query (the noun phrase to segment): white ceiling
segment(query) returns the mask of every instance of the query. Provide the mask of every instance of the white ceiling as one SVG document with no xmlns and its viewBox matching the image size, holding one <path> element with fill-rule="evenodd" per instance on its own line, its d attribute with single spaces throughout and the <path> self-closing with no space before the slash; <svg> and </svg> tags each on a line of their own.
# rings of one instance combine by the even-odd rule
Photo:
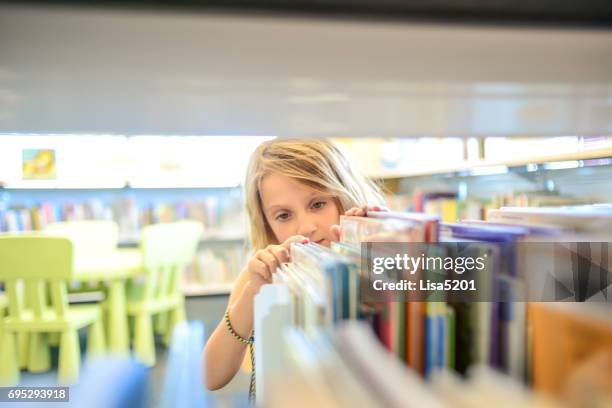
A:
<svg viewBox="0 0 612 408">
<path fill-rule="evenodd" d="M 261 135 L 302 136 L 577 135 L 612 134 L 612 30 L 548 29 L 395 23 L 212 14 L 170 14 L 92 9 L 30 8 L 0 5 L 0 132 L 75 133 Z"/>
</svg>

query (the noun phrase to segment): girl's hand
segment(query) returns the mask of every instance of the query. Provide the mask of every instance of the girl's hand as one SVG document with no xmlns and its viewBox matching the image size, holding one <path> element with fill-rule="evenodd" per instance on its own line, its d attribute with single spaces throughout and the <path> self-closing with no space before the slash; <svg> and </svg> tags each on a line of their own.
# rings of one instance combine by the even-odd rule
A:
<svg viewBox="0 0 612 408">
<path fill-rule="evenodd" d="M 378 205 L 372 206 L 362 205 L 364 206 L 358 207 L 354 207 L 346 211 L 344 215 L 347 216 L 361 216 L 366 217 L 368 211 L 390 211 L 386 208 Z"/>
<path fill-rule="evenodd" d="M 281 263 L 290 262 L 290 244 L 294 242 L 308 243 L 309 239 L 299 234 L 288 239 L 280 245 L 269 245 L 265 248 L 257 251 L 247 264 L 247 270 L 250 276 L 250 280 L 258 286 L 272 282 L 272 277 Z"/>
<path fill-rule="evenodd" d="M 367 217 L 367 211 L 390 211 L 385 207 L 376 205 L 372 206 L 364 205 L 360 207 L 354 207 L 346 211 L 344 215 L 347 216 L 358 216 Z M 337 242 L 339 241 L 341 236 L 341 227 L 338 225 L 332 225 L 330 228 L 330 232 Z"/>
</svg>

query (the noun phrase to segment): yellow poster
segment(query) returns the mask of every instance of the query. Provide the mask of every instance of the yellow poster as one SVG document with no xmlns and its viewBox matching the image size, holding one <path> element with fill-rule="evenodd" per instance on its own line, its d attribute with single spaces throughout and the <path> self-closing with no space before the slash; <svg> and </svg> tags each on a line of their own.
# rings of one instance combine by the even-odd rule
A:
<svg viewBox="0 0 612 408">
<path fill-rule="evenodd" d="M 43 180 L 56 179 L 56 166 L 55 151 L 52 149 L 22 149 L 22 162 L 23 180 Z"/>
</svg>

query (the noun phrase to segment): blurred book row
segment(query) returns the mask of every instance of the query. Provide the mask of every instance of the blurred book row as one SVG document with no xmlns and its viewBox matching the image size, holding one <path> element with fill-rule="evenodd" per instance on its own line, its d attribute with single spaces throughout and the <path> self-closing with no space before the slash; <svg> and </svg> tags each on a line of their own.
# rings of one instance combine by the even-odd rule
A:
<svg viewBox="0 0 612 408">
<path fill-rule="evenodd" d="M 68 200 L 61 202 L 41 202 L 28 205 L 10 204 L 0 202 L 0 232 L 11 232 L 43 230 L 50 223 L 65 221 L 76 221 L 96 219 L 107 220 L 113 220 L 118 223 L 121 237 L 125 239 L 136 239 L 140 230 L 143 226 L 157 223 L 170 222 L 185 219 L 191 219 L 201 222 L 205 228 L 205 234 L 211 235 L 226 231 L 234 231 L 234 235 L 241 234 L 244 230 L 241 223 L 243 219 L 241 202 L 239 198 L 229 200 L 225 197 L 222 201 L 213 195 L 202 199 L 192 199 L 167 202 L 148 202 L 138 204 L 134 199 L 126 198 L 111 202 L 103 201 L 99 199 L 89 199 L 85 201 Z"/>
<path fill-rule="evenodd" d="M 389 194 L 386 198 L 389 208 L 395 211 L 415 212 L 439 215 L 442 222 L 455 222 L 461 219 L 469 219 L 484 220 L 489 210 L 505 207 L 528 207 L 561 206 L 587 204 L 586 199 L 542 192 L 516 192 L 501 194 L 494 194 L 487 198 L 478 198 L 474 197 L 460 198 L 458 192 L 445 190 L 430 190 L 426 191 L 418 190 L 411 194 L 400 193 L 396 194 Z"/>
<path fill-rule="evenodd" d="M 608 406 L 612 401 L 612 277 L 610 269 L 609 245 L 599 252 L 591 250 L 612 239 L 612 207 L 607 205 L 548 208 L 505 208 L 489 211 L 488 221 L 464 220 L 458 223 L 440 223 L 437 216 L 411 213 L 374 213 L 370 218 L 344 217 L 342 242 L 329 249 L 312 244 L 292 246 L 293 262 L 279 270 L 276 284 L 263 287 L 255 302 L 257 399 L 268 406 L 283 406 L 291 394 L 306 406 L 488 406 L 503 399 L 505 406 L 580 406 L 587 399 L 591 406 Z M 457 299 L 447 292 L 421 300 L 405 302 L 382 294 L 372 299 L 364 289 L 370 282 L 363 265 L 363 247 L 359 242 L 399 243 L 469 243 L 469 251 L 488 254 L 491 267 L 475 278 L 498 293 L 512 293 L 508 300 Z M 557 242 L 569 248 L 567 255 L 541 250 L 541 243 Z M 586 252 L 575 249 L 571 242 L 586 243 Z M 539 287 L 535 297 L 526 289 L 535 282 Z M 347 321 L 360 320 L 361 326 L 341 327 Z M 447 278 L 457 273 L 457 269 L 447 272 Z M 548 291 L 552 298 L 539 298 Z M 369 341 L 370 332 L 378 341 Z"/>
<path fill-rule="evenodd" d="M 205 227 L 205 233 L 210 235 L 228 233 L 234 236 L 244 233 L 244 216 L 240 198 L 232 198 L 229 194 L 221 198 L 213 196 L 197 199 L 186 199 L 164 202 L 151 202 L 139 203 L 133 198 L 123 198 L 109 202 L 101 199 L 91 198 L 84 201 L 68 200 L 61 202 L 44 201 L 32 204 L 23 204 L 0 202 L 0 232 L 11 232 L 40 230 L 50 223 L 62 221 L 75 221 L 93 219 L 114 220 L 119 224 L 121 238 L 134 240 L 143 226 L 156 223 L 188 219 L 200 221 Z M 556 195 L 536 194 L 522 192 L 494 195 L 489 199 L 459 199 L 458 193 L 450 191 L 418 191 L 413 194 L 390 194 L 386 197 L 390 208 L 399 211 L 422 212 L 429 214 L 439 214 L 443 222 L 453 222 L 459 219 L 483 219 L 487 211 L 505 206 L 541 206 L 582 204 L 584 200 Z"/>
</svg>

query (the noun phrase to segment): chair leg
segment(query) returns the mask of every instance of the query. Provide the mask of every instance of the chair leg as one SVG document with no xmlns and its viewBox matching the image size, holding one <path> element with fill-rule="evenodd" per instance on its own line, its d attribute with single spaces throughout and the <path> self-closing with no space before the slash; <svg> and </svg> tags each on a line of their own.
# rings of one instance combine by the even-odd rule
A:
<svg viewBox="0 0 612 408">
<path fill-rule="evenodd" d="M 135 320 L 134 316 L 130 315 L 128 315 L 128 337 L 130 341 L 130 343 L 133 347 L 135 332 Z"/>
<path fill-rule="evenodd" d="M 95 320 L 90 326 L 88 330 L 87 357 L 89 359 L 97 357 L 105 353 L 105 336 L 103 322 L 100 320 Z"/>
<path fill-rule="evenodd" d="M 19 361 L 16 346 L 16 333 L 4 330 L 0 334 L 0 386 L 15 386 L 20 382 Z"/>
<path fill-rule="evenodd" d="M 29 333 L 24 331 L 19 331 L 21 332 L 17 332 L 17 337 L 18 347 L 17 354 L 18 352 L 19 369 L 26 369 L 28 366 L 28 359 L 29 337 Z"/>
<path fill-rule="evenodd" d="M 165 346 L 169 346 L 172 339 L 172 335 L 174 328 L 177 324 L 186 320 L 185 304 L 182 301 L 178 306 L 173 309 L 169 312 L 169 322 L 167 326 L 167 329 L 164 335 L 163 342 Z"/>
<path fill-rule="evenodd" d="M 30 334 L 29 354 L 28 361 L 28 370 L 32 372 L 44 372 L 49 370 L 51 366 L 50 353 L 47 333 L 34 332 Z"/>
<path fill-rule="evenodd" d="M 167 312 L 164 312 L 157 314 L 154 319 L 154 321 L 155 333 L 160 335 L 165 334 L 168 328 L 169 321 L 168 323 L 169 313 Z"/>
<path fill-rule="evenodd" d="M 48 346 L 58 347 L 60 342 L 60 333 L 58 332 L 51 332 L 46 334 L 46 335 Z M 52 293 L 50 285 L 46 285 L 45 295 L 46 301 L 45 299 L 46 304 L 52 304 Z"/>
<path fill-rule="evenodd" d="M 154 366 L 156 361 L 154 338 L 151 315 L 146 313 L 141 313 L 136 316 L 135 322 L 135 326 L 134 349 L 136 358 L 144 364 L 148 366 Z"/>
<path fill-rule="evenodd" d="M 127 321 L 125 289 L 123 281 L 118 280 L 112 282 L 108 293 L 109 299 L 107 305 L 108 308 L 107 341 L 109 351 L 120 354 L 128 354 L 129 350 L 128 325 Z"/>
<path fill-rule="evenodd" d="M 60 338 L 59 364 L 58 371 L 58 379 L 61 384 L 72 384 L 77 382 L 79 377 L 80 363 L 80 350 L 77 330 L 73 329 L 74 330 L 67 330 L 62 332 Z"/>
<path fill-rule="evenodd" d="M 48 342 L 50 346 L 54 346 L 55 347 L 59 346 L 60 340 L 60 335 L 58 332 L 48 333 Z"/>
</svg>

